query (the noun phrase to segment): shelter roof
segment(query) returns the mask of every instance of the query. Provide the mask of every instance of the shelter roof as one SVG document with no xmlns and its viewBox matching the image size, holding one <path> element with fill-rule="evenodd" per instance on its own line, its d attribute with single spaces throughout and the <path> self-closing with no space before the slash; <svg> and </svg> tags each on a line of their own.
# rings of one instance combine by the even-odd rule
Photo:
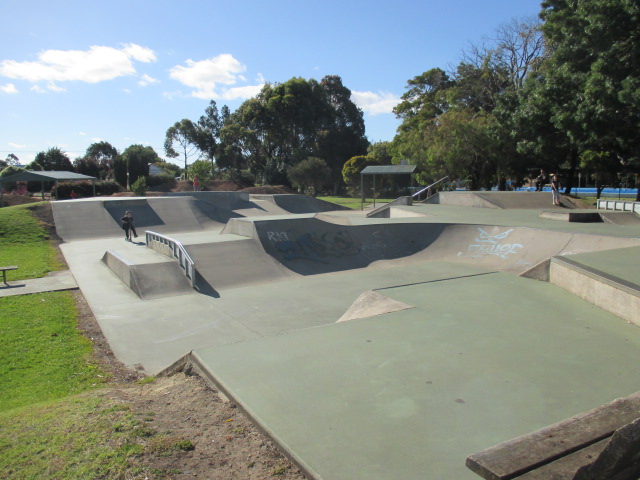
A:
<svg viewBox="0 0 640 480">
<path fill-rule="evenodd" d="M 371 174 L 375 175 L 380 174 L 409 174 L 413 173 L 416 168 L 416 165 L 389 165 L 385 166 L 367 166 L 359 173 L 364 174 Z"/>
<path fill-rule="evenodd" d="M 68 181 L 91 180 L 96 180 L 96 177 L 76 173 L 67 171 L 26 171 L 0 178 L 0 183 L 20 181 Z"/>
</svg>

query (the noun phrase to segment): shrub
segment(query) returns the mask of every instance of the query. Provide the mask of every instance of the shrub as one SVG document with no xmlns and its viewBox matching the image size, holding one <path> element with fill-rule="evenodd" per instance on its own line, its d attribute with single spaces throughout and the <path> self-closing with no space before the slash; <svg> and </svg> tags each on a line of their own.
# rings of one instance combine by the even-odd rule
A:
<svg viewBox="0 0 640 480">
<path fill-rule="evenodd" d="M 131 187 L 132 191 L 138 196 L 143 196 L 146 194 L 147 188 L 147 182 L 145 177 L 144 176 L 140 176 L 133 184 Z"/>
<path fill-rule="evenodd" d="M 80 197 L 93 197 L 93 186 L 91 182 L 87 181 L 82 181 L 78 182 L 67 182 L 59 183 L 58 188 L 58 199 L 67 199 L 71 198 L 71 192 L 74 191 Z M 122 191 L 122 187 L 116 182 L 112 180 L 104 181 L 95 182 L 95 192 L 96 196 L 107 196 Z"/>
</svg>

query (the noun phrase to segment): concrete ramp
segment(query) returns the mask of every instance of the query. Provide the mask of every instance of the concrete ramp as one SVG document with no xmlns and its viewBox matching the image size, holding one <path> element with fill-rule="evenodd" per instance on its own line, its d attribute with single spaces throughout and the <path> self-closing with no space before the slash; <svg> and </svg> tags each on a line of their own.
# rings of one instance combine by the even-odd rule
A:
<svg viewBox="0 0 640 480">
<path fill-rule="evenodd" d="M 124 232 L 120 226 L 119 219 L 116 221 L 111 213 L 104 208 L 104 202 L 95 200 L 91 201 L 78 201 L 71 200 L 63 201 L 51 202 L 52 210 L 56 227 L 56 232 L 63 240 L 67 241 L 106 237 L 124 236 Z"/>
<path fill-rule="evenodd" d="M 201 281 L 205 282 L 215 292 L 235 288 L 262 284 L 292 277 L 294 273 L 284 268 L 271 257 L 265 254 L 255 241 L 249 239 L 226 242 L 209 243 L 184 246 L 195 264 Z"/>
<path fill-rule="evenodd" d="M 357 319 L 367 318 L 408 309 L 416 307 L 399 301 L 375 291 L 367 291 L 361 295 L 336 323 Z"/>
<path fill-rule="evenodd" d="M 221 225 L 215 222 L 210 215 L 203 213 L 206 209 L 191 197 L 159 197 L 141 198 L 135 197 L 113 198 L 98 198 L 55 202 L 51 204 L 58 234 L 66 242 L 70 241 L 124 236 L 120 220 L 127 210 L 132 210 L 136 229 L 141 236 L 145 230 L 153 230 L 160 233 L 192 231 Z"/>
<path fill-rule="evenodd" d="M 363 225 L 343 225 L 326 222 L 315 218 L 275 219 L 262 221 L 245 219 L 245 230 L 253 223 L 256 237 L 266 252 L 287 268 L 300 275 L 310 275 L 370 267 L 378 262 L 409 265 L 416 262 L 439 261 L 459 262 L 497 270 L 520 274 L 555 256 L 636 246 L 640 245 L 640 239 L 581 234 L 517 227 L 423 223 L 398 223 Z"/>
<path fill-rule="evenodd" d="M 253 222 L 257 238 L 266 253 L 290 270 L 301 275 L 311 275 L 355 269 L 368 267 L 376 262 L 397 259 L 413 255 L 427 248 L 440 234 L 445 226 L 438 224 L 378 224 L 353 226 L 336 224 L 323 221 L 317 218 L 300 218 L 292 219 L 283 218 L 262 221 L 257 219 Z"/>
<path fill-rule="evenodd" d="M 567 208 L 572 209 L 577 208 L 570 198 L 562 196 L 561 199 L 562 207 L 554 207 L 552 201 L 552 194 L 549 192 L 511 192 L 467 191 L 457 191 L 455 192 L 440 192 L 427 202 L 445 205 L 454 205 L 481 208 L 510 209 L 560 209 Z"/>
<path fill-rule="evenodd" d="M 256 200 L 262 200 L 272 202 L 285 211 L 294 214 L 318 213 L 323 212 L 341 210 L 348 210 L 348 208 L 344 207 L 309 196 L 292 194 L 259 195 L 255 194 L 250 197 Z"/>
<path fill-rule="evenodd" d="M 184 276 L 177 262 L 168 262 L 144 264 L 136 264 L 125 258 L 122 254 L 111 250 L 104 253 L 102 260 L 122 282 L 143 300 L 149 300 L 193 293 L 190 283 Z"/>
</svg>

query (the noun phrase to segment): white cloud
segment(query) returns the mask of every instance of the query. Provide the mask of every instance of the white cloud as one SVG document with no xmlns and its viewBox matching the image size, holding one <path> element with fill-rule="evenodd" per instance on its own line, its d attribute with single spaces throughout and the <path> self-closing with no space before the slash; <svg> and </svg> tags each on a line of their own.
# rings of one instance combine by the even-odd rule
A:
<svg viewBox="0 0 640 480">
<path fill-rule="evenodd" d="M 55 91 L 59 91 L 53 82 L 80 81 L 88 83 L 96 83 L 116 78 L 122 76 L 135 74 L 133 60 L 147 63 L 156 60 L 155 54 L 150 49 L 133 44 L 127 44 L 118 49 L 104 46 L 93 46 L 88 50 L 47 50 L 40 53 L 36 62 L 21 62 L 13 60 L 5 60 L 0 63 L 0 75 L 11 78 L 25 80 L 32 83 L 45 82 L 49 84 L 48 88 Z"/>
<path fill-rule="evenodd" d="M 8 144 L 12 149 L 16 149 L 17 150 L 27 148 L 27 145 L 12 143 L 13 142 L 9 142 Z"/>
<path fill-rule="evenodd" d="M 200 61 L 187 60 L 185 66 L 179 65 L 172 68 L 170 72 L 170 77 L 193 89 L 191 95 L 196 98 L 209 99 L 213 98 L 225 99 L 248 98 L 254 94 L 255 89 L 262 87 L 254 86 L 226 88 L 246 79 L 242 74 L 247 68 L 230 54 L 222 54 L 216 57 Z"/>
<path fill-rule="evenodd" d="M 146 74 L 143 74 L 140 81 L 139 80 L 138 85 L 145 87 L 146 86 L 153 84 L 159 83 L 160 81 Z"/>
<path fill-rule="evenodd" d="M 381 92 L 377 93 L 371 92 L 364 92 L 352 91 L 352 101 L 365 112 L 371 115 L 385 114 L 392 113 L 393 108 L 401 101 L 400 97 L 388 92 Z"/>
<path fill-rule="evenodd" d="M 57 92 L 57 93 L 66 91 L 67 90 L 63 88 L 58 86 L 52 82 L 47 85 L 47 89 L 51 91 Z"/>
<path fill-rule="evenodd" d="M 30 90 L 35 92 L 38 93 L 45 93 L 45 90 L 41 87 L 39 85 L 35 85 L 31 87 Z"/>
<path fill-rule="evenodd" d="M 124 44 L 122 51 L 127 55 L 138 61 L 145 63 L 150 63 L 155 62 L 157 58 L 152 50 L 145 47 L 140 46 L 136 44 Z"/>
<path fill-rule="evenodd" d="M 251 98 L 257 95 L 261 90 L 264 84 L 255 85 L 240 87 L 236 87 L 224 90 L 218 98 L 226 100 L 245 99 Z"/>
<path fill-rule="evenodd" d="M 18 91 L 14 84 L 10 83 L 9 83 L 5 85 L 0 85 L 0 91 L 1 91 L 8 94 L 16 94 L 19 92 Z"/>
</svg>

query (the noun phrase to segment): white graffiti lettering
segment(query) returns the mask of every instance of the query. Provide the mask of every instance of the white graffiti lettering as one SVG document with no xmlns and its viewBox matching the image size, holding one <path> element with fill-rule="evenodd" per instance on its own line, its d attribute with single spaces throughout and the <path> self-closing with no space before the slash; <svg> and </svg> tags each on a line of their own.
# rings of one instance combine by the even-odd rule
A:
<svg viewBox="0 0 640 480">
<path fill-rule="evenodd" d="M 288 232 L 278 232 L 269 231 L 267 234 L 269 241 L 273 242 L 288 241 L 289 239 L 287 233 Z"/>
<path fill-rule="evenodd" d="M 476 227 L 479 233 L 475 240 L 477 243 L 469 245 L 467 250 L 467 254 L 473 257 L 482 257 L 492 255 L 505 259 L 510 255 L 517 253 L 525 246 L 516 243 L 510 244 L 500 242 L 508 237 L 512 233 L 513 229 L 494 235 L 490 234 L 480 227 Z"/>
</svg>

